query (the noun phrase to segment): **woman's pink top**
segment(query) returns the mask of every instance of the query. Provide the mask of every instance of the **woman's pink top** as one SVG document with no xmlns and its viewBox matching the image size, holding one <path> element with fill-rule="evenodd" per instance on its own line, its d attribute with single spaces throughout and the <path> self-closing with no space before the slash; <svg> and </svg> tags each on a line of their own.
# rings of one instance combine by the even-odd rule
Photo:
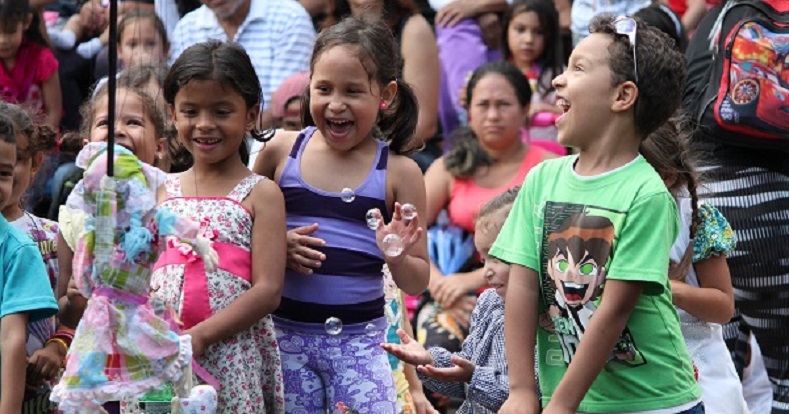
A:
<svg viewBox="0 0 789 414">
<path fill-rule="evenodd" d="M 473 234 L 476 218 L 480 209 L 484 204 L 513 186 L 521 185 L 529 171 L 543 160 L 545 151 L 542 147 L 530 146 L 515 176 L 505 185 L 493 188 L 489 188 L 478 186 L 472 177 L 460 179 L 456 177 L 453 181 L 448 208 L 450 221 L 454 224 Z"/>
</svg>

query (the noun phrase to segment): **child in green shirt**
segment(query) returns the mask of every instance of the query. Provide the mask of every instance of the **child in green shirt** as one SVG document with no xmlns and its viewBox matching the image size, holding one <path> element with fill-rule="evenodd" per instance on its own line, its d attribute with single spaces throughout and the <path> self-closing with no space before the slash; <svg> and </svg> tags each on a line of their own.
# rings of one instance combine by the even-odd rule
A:
<svg viewBox="0 0 789 414">
<path fill-rule="evenodd" d="M 574 49 L 566 72 L 554 79 L 558 104 L 564 113 L 557 121 L 559 143 L 576 148 L 579 155 L 546 161 L 529 173 L 510 215 L 490 254 L 512 264 L 506 302 L 505 333 L 511 395 L 499 413 L 538 413 L 533 361 L 536 339 L 539 376 L 545 414 L 603 413 L 694 414 L 703 412 L 691 362 L 683 340 L 668 280 L 668 253 L 678 233 L 677 207 L 658 174 L 639 154 L 640 143 L 678 109 L 685 79 L 685 61 L 666 35 L 631 18 L 599 17 L 591 22 L 591 34 Z"/>
</svg>

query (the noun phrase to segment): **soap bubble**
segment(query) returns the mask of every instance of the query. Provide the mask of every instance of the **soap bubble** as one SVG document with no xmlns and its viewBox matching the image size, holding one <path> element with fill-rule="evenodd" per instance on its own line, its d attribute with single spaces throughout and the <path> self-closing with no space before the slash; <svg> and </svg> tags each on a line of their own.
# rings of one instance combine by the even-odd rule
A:
<svg viewBox="0 0 789 414">
<path fill-rule="evenodd" d="M 368 227 L 372 230 L 377 230 L 380 225 L 380 221 L 379 216 L 380 214 L 378 208 L 374 208 L 367 211 L 366 216 L 366 222 Z"/>
<path fill-rule="evenodd" d="M 409 203 L 405 203 L 407 204 L 402 205 L 401 210 L 402 217 L 406 220 L 410 220 L 414 219 L 417 215 L 417 211 L 414 205 Z"/>
<path fill-rule="evenodd" d="M 328 317 L 325 323 L 325 328 L 326 332 L 330 335 L 337 335 L 341 333 L 343 327 L 342 322 L 339 318 L 335 317 Z"/>
<path fill-rule="evenodd" d="M 343 202 L 349 203 L 353 202 L 355 199 L 355 193 L 353 189 L 347 187 L 342 189 L 341 194 L 341 198 Z"/>
<path fill-rule="evenodd" d="M 373 337 L 377 335 L 379 331 L 374 323 L 368 323 L 365 327 L 365 332 L 367 336 L 369 336 Z"/>
<path fill-rule="evenodd" d="M 396 257 L 400 255 L 403 251 L 404 247 L 402 239 L 399 235 L 392 233 L 385 235 L 382 241 L 384 247 L 383 252 L 386 256 L 392 257 Z"/>
</svg>

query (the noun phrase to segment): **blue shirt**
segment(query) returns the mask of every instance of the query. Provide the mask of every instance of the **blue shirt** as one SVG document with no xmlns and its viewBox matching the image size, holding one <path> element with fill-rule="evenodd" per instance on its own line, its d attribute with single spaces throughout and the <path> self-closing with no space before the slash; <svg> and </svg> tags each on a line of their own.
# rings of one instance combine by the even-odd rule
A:
<svg viewBox="0 0 789 414">
<path fill-rule="evenodd" d="M 58 309 L 54 294 L 50 284 L 41 254 L 29 236 L 17 229 L 0 215 L 0 262 L 3 270 L 0 274 L 0 318 L 16 313 L 28 313 L 29 323 L 55 315 Z"/>
<path fill-rule="evenodd" d="M 286 78 L 297 72 L 309 70 L 309 64 L 316 35 L 310 16 L 298 2 L 291 0 L 251 0 L 249 12 L 233 38 L 229 39 L 227 34 L 218 21 L 213 11 L 204 5 L 183 17 L 174 29 L 171 41 L 171 64 L 191 45 L 213 39 L 224 41 L 231 40 L 244 48 L 250 57 L 263 91 L 263 110 L 268 107 L 272 94 Z"/>
</svg>

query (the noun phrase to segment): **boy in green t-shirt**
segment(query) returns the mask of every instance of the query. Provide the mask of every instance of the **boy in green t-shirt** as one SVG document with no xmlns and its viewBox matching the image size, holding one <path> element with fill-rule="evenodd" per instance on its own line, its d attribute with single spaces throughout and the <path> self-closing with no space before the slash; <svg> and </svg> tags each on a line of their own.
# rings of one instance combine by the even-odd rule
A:
<svg viewBox="0 0 789 414">
<path fill-rule="evenodd" d="M 604 413 L 694 414 L 703 412 L 699 392 L 671 298 L 668 278 L 669 252 L 679 227 L 676 205 L 657 173 L 639 154 L 640 142 L 668 119 L 679 106 L 685 78 L 684 59 L 667 36 L 632 19 L 604 17 L 593 19 L 590 35 L 573 50 L 567 71 L 554 80 L 558 104 L 565 112 L 557 121 L 559 143 L 577 148 L 578 156 L 545 161 L 529 173 L 508 219 L 490 254 L 513 264 L 506 301 L 505 333 L 511 395 L 499 413 L 538 413 L 533 358 L 536 337 L 539 376 L 545 414 Z"/>
</svg>

